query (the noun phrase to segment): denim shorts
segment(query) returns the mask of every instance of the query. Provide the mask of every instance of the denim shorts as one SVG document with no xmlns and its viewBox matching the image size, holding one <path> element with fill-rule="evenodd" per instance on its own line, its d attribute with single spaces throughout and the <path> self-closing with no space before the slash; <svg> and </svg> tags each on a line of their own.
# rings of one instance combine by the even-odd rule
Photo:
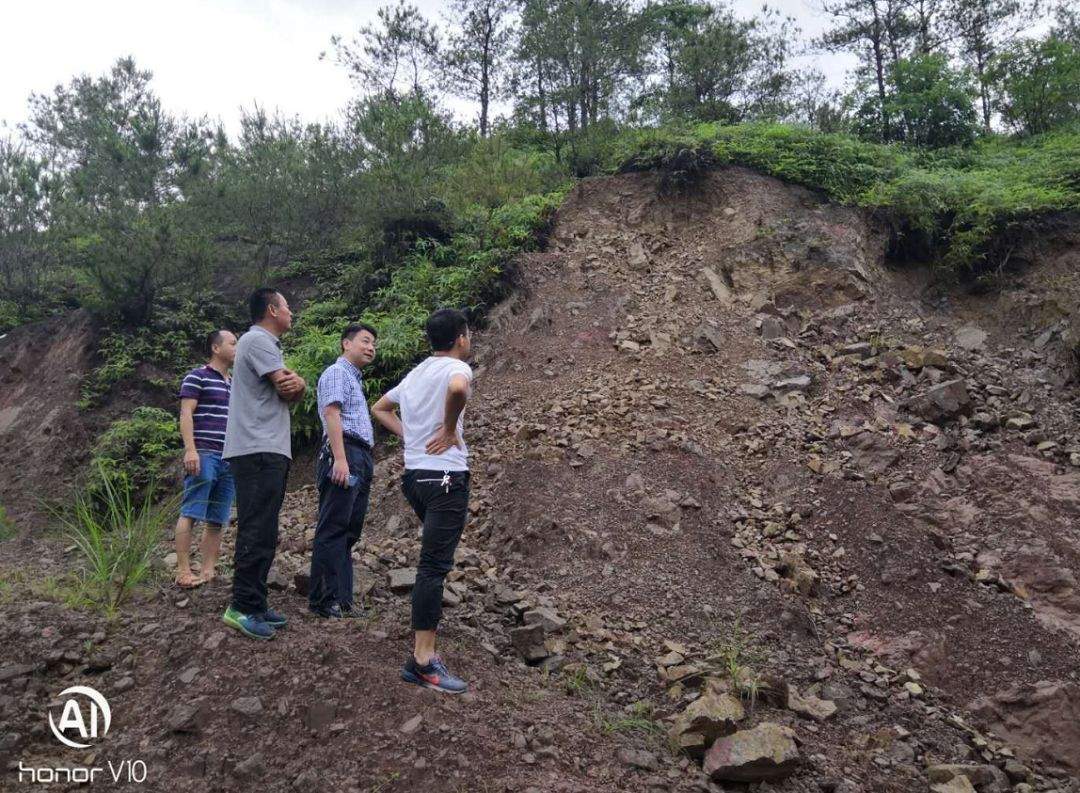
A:
<svg viewBox="0 0 1080 793">
<path fill-rule="evenodd" d="M 200 470 L 198 476 L 186 475 L 184 481 L 183 498 L 180 511 L 181 517 L 187 517 L 210 524 L 228 525 L 235 493 L 234 481 L 228 462 L 222 459 L 219 453 L 199 450 L 198 454 L 200 459 Z"/>
</svg>

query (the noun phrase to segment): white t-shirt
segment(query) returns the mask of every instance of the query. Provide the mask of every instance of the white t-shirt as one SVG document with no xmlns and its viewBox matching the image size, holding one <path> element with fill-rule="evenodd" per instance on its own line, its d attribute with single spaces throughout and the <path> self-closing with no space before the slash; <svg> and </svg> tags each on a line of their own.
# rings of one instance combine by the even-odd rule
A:
<svg viewBox="0 0 1080 793">
<path fill-rule="evenodd" d="M 467 363 L 448 356 L 432 356 L 420 363 L 396 386 L 386 393 L 387 399 L 399 405 L 403 428 L 405 469 L 449 471 L 468 471 L 467 459 L 468 452 L 463 436 L 464 410 L 459 418 L 457 425 L 459 444 L 438 455 L 427 455 L 426 444 L 441 428 L 445 415 L 446 396 L 451 376 L 459 374 L 464 375 L 472 386 L 473 371 Z"/>
</svg>

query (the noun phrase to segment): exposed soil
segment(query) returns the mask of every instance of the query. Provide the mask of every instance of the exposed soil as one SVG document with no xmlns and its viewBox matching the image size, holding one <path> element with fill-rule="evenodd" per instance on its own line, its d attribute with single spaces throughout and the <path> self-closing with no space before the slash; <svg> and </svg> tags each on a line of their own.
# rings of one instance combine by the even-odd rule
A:
<svg viewBox="0 0 1080 793">
<path fill-rule="evenodd" d="M 74 556 L 48 534 L 0 544 L 0 567 L 10 578 L 0 613 L 2 755 L 10 782 L 20 761 L 38 765 L 142 758 L 151 772 L 144 789 L 395 791 L 629 790 L 926 791 L 934 764 L 966 763 L 978 791 L 1080 791 L 1080 443 L 1075 433 L 1076 392 L 1063 339 L 1069 312 L 1039 308 L 1055 276 L 1068 280 L 1076 249 L 1062 244 L 992 297 L 925 290 L 917 277 L 885 265 L 886 231 L 862 214 L 744 169 L 724 169 L 683 195 L 663 194 L 656 175 L 636 174 L 583 182 L 561 208 L 546 251 L 520 262 L 521 290 L 497 311 L 476 344 L 477 388 L 465 422 L 475 469 L 471 517 L 448 589 L 441 650 L 473 690 L 456 699 L 411 689 L 396 678 L 409 644 L 407 594 L 390 590 L 390 573 L 417 560 L 416 524 L 397 489 L 400 459 L 381 451 L 371 514 L 355 561 L 369 619 L 333 624 L 308 619 L 293 576 L 307 567 L 315 504 L 310 485 L 291 492 L 284 510 L 273 600 L 294 622 L 272 643 L 254 645 L 221 626 L 228 575 L 189 595 L 166 584 L 147 590 L 113 622 L 51 602 L 42 581 L 71 567 Z M 800 758 L 794 774 L 772 782 L 709 781 L 699 762 L 671 751 L 665 732 L 712 677 L 743 699 L 748 713 L 738 729 L 769 723 L 793 728 Z M 59 749 L 45 722 L 48 702 L 76 681 L 95 686 L 109 697 L 115 723 L 94 757 Z M 816 720 L 782 694 L 786 686 L 837 705 L 835 714 Z M 541 613 L 544 630 L 522 629 Z"/>
</svg>

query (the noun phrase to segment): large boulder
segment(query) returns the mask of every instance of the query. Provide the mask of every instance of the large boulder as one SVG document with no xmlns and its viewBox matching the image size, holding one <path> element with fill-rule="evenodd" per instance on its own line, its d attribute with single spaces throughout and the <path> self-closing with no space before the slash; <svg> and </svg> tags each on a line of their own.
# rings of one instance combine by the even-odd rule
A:
<svg viewBox="0 0 1080 793">
<path fill-rule="evenodd" d="M 718 739 L 706 753 L 704 761 L 704 770 L 714 781 L 753 782 L 781 780 L 791 775 L 800 763 L 800 754 L 795 741 L 795 734 L 790 728 L 769 722 L 765 722 L 749 730 L 742 730 Z"/>
</svg>

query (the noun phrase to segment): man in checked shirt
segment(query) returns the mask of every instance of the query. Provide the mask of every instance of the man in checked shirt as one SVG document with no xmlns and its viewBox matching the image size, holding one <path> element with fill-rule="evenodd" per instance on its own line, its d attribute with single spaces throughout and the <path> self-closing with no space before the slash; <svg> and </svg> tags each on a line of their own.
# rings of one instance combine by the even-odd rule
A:
<svg viewBox="0 0 1080 793">
<path fill-rule="evenodd" d="M 312 551 L 310 575 L 309 608 L 316 616 L 334 619 L 358 615 L 353 602 L 353 571 L 351 551 L 360 536 L 368 505 L 373 469 L 372 449 L 373 431 L 360 370 L 374 361 L 376 346 L 376 330 L 365 323 L 349 324 L 343 331 L 340 340 L 342 354 L 319 378 L 317 390 L 318 409 L 324 432 L 324 442 L 316 461 L 316 482 L 319 492 L 319 514 Z"/>
</svg>

